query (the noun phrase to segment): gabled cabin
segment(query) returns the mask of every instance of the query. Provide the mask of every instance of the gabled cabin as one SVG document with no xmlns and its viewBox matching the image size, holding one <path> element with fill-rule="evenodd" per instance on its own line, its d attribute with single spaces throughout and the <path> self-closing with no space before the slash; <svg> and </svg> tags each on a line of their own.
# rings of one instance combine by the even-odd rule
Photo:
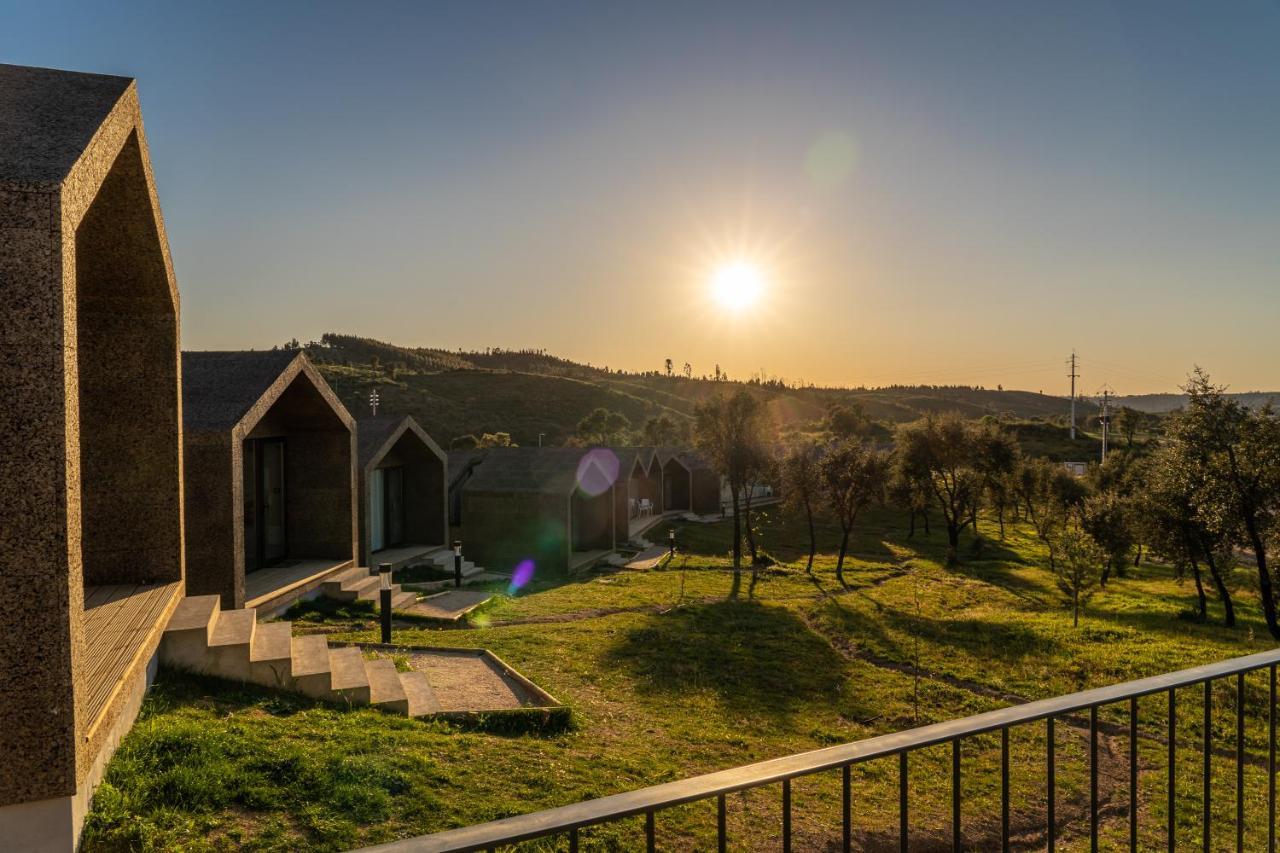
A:
<svg viewBox="0 0 1280 853">
<path fill-rule="evenodd" d="M 407 565 L 448 544 L 448 483 L 446 454 L 412 417 L 405 416 L 373 416 L 360 419 L 357 423 L 360 500 L 359 504 L 360 564 L 373 567 L 386 562 L 396 568 Z"/>
<path fill-rule="evenodd" d="M 183 353 L 187 540 L 187 594 L 219 594 L 224 609 L 255 607 L 267 614 L 280 611 L 300 597 L 318 588 L 328 575 L 353 566 L 356 556 L 355 422 L 305 355 L 288 351 Z"/>
<path fill-rule="evenodd" d="M 74 849 L 89 801 L 115 745 L 132 724 L 155 668 L 156 649 L 170 614 L 182 596 L 183 524 L 178 295 L 133 79 L 0 64 L 0 291 L 5 296 L 0 329 L 5 355 L 0 365 L 0 604 L 0 848 L 27 851 Z"/>
<path fill-rule="evenodd" d="M 459 490 L 459 515 L 464 552 L 471 559 L 496 571 L 510 571 L 529 560 L 536 576 L 560 577 L 588 569 L 608 556 L 615 549 L 615 490 L 620 473 L 616 454 L 608 449 L 554 448 L 493 448 L 479 452 Z"/>
<path fill-rule="evenodd" d="M 693 451 L 687 451 L 680 454 L 680 458 L 689 472 L 690 478 L 690 508 L 693 512 L 704 515 L 722 512 L 722 477 L 701 454 Z"/>
<path fill-rule="evenodd" d="M 680 451 L 669 448 L 661 448 L 656 451 L 662 474 L 662 508 L 663 512 L 691 511 L 692 475 L 688 464 L 684 459 Z"/>
<path fill-rule="evenodd" d="M 641 534 L 662 516 L 662 503 L 660 467 L 655 465 L 656 454 L 654 448 L 623 448 L 614 450 L 620 464 L 618 487 L 615 491 L 615 539 L 620 545 Z"/>
</svg>

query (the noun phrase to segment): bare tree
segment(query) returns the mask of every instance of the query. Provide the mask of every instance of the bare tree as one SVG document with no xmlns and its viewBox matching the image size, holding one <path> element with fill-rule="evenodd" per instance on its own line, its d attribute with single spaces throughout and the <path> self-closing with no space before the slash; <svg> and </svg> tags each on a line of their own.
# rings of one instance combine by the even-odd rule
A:
<svg viewBox="0 0 1280 853">
<path fill-rule="evenodd" d="M 780 465 L 784 501 L 789 509 L 803 511 L 808 528 L 809 548 L 806 572 L 811 574 L 816 551 L 816 536 L 814 518 L 815 502 L 819 496 L 822 485 L 819 461 L 820 457 L 817 444 L 811 440 L 803 440 L 790 447 Z"/>
</svg>

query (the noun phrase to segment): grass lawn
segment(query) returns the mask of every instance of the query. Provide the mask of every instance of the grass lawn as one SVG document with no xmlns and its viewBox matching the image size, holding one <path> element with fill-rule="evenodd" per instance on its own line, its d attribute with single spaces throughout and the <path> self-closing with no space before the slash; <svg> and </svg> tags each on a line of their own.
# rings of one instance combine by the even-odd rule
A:
<svg viewBox="0 0 1280 853">
<path fill-rule="evenodd" d="M 495 602 L 458 630 L 403 624 L 397 643 L 488 647 L 574 709 L 570 729 L 515 735 L 481 723 L 466 728 L 334 707 L 231 684 L 165 672 L 111 765 L 87 825 L 84 849 L 341 849 L 521 813 L 1021 702 L 1255 652 L 1272 646 L 1242 572 L 1235 630 L 1188 619 L 1195 592 L 1161 567 L 1143 566 L 1096 595 L 1075 629 L 1029 528 L 1013 524 L 1002 542 L 989 521 L 981 554 L 952 569 L 943 565 L 945 534 L 907 538 L 905 519 L 888 511 L 869 514 L 857 535 L 843 588 L 834 580 L 835 529 L 824 523 L 813 577 L 802 571 L 806 547 L 802 526 L 773 513 L 763 527 L 763 546 L 780 564 L 731 599 L 727 524 L 681 526 L 681 552 L 666 571 L 605 573 L 573 584 L 539 580 Z M 938 746 L 911 756 L 913 849 L 950 849 L 950 748 Z M 998 736 L 967 740 L 963 754 L 964 834 L 974 849 L 988 849 L 999 826 Z M 1043 726 L 1033 726 L 1011 734 L 1013 826 L 1021 846 L 1044 848 Z M 896 850 L 897 763 L 880 761 L 853 770 L 855 846 Z M 1088 801 L 1085 720 L 1061 720 L 1057 740 L 1061 849 L 1080 849 Z M 1100 755 L 1104 849 L 1126 840 L 1127 709 L 1104 709 Z M 1143 699 L 1140 803 L 1145 845 L 1164 844 L 1164 696 Z M 1201 690 L 1180 692 L 1177 816 L 1183 843 L 1199 843 Z M 796 782 L 793 789 L 797 849 L 821 848 L 839 836 L 839 774 L 833 772 Z M 1265 838 L 1265 673 L 1248 679 L 1247 848 Z M 1215 827 L 1221 842 L 1234 841 L 1234 692 L 1225 684 L 1215 699 Z M 729 831 L 739 849 L 769 846 L 779 837 L 780 796 L 777 787 L 729 797 Z M 714 802 L 679 807 L 657 817 L 659 848 L 689 849 L 714 845 Z M 377 639 L 372 610 L 330 607 L 300 614 L 297 630 L 326 630 L 343 639 Z M 586 832 L 583 849 L 633 849 L 643 844 L 639 820 Z"/>
</svg>

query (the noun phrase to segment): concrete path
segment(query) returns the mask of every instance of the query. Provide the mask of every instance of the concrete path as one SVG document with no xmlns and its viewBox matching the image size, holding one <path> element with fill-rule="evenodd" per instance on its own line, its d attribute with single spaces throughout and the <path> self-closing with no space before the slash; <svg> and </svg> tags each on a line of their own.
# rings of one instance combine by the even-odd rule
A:
<svg viewBox="0 0 1280 853">
<path fill-rule="evenodd" d="M 403 608 L 402 612 L 409 614 L 445 621 L 457 621 L 493 597 L 492 593 L 478 590 L 456 589 L 420 599 L 416 604 Z"/>
<path fill-rule="evenodd" d="M 634 570 L 649 570 L 657 567 L 668 553 L 668 549 L 660 546 L 653 546 L 635 555 L 623 568 Z"/>
<path fill-rule="evenodd" d="M 407 656 L 414 671 L 425 675 L 439 702 L 439 710 L 443 712 L 486 712 L 547 705 L 546 700 L 535 695 L 517 680 L 506 674 L 491 658 L 469 650 L 451 651 L 447 650 L 409 651 Z"/>
</svg>

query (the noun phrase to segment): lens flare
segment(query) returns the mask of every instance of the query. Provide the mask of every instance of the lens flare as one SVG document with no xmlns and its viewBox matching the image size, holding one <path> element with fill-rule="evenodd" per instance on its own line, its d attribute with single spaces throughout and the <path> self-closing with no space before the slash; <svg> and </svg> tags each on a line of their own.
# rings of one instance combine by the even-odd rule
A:
<svg viewBox="0 0 1280 853">
<path fill-rule="evenodd" d="M 531 559 L 525 559 L 518 563 L 513 572 L 511 580 L 509 584 L 507 594 L 511 596 L 530 583 L 533 578 L 535 571 L 535 562 Z"/>
<path fill-rule="evenodd" d="M 577 488 L 581 493 L 594 498 L 604 493 L 617 481 L 620 465 L 618 458 L 612 451 L 605 448 L 595 448 L 584 454 L 579 463 L 576 474 Z"/>
</svg>

